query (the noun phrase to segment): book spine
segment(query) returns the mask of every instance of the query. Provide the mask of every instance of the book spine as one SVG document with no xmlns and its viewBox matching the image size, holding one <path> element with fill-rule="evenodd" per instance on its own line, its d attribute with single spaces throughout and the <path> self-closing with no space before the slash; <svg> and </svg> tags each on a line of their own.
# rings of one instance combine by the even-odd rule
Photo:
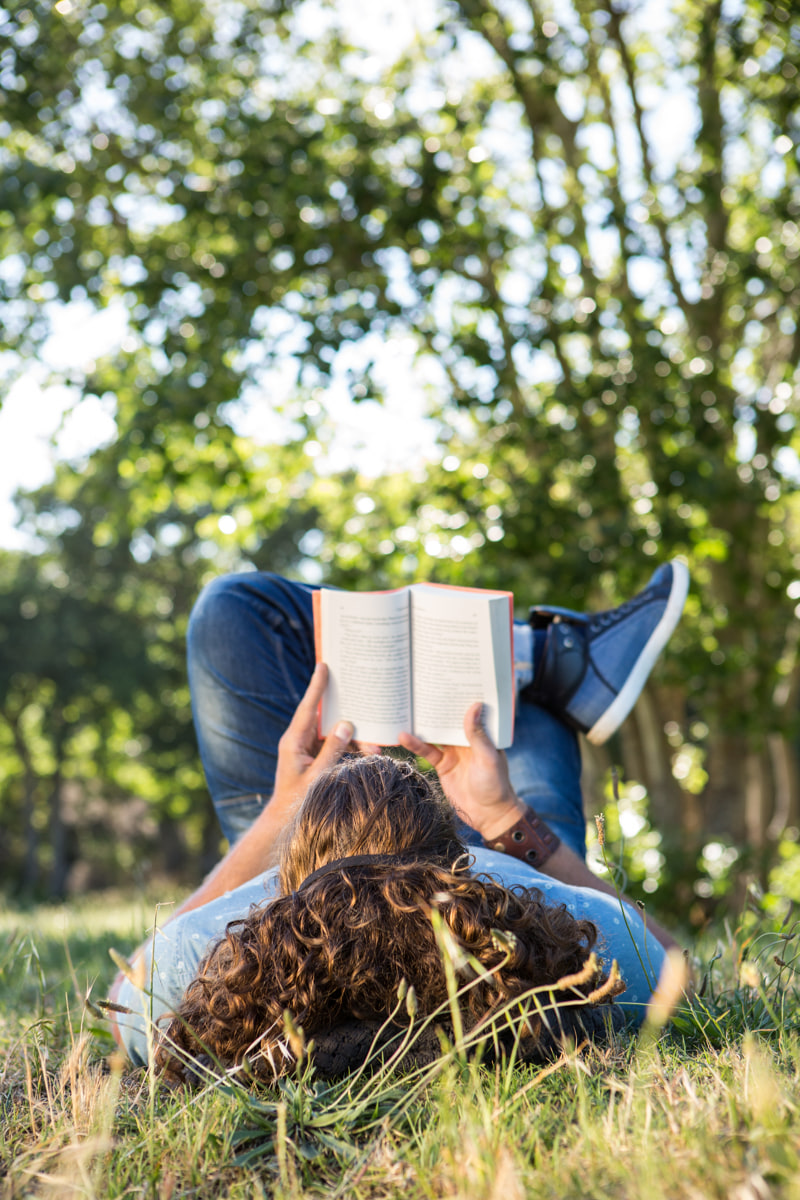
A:
<svg viewBox="0 0 800 1200">
<path fill-rule="evenodd" d="M 317 663 L 323 661 L 322 656 L 322 595 L 321 590 L 315 590 L 312 595 L 312 605 L 314 628 L 315 659 Z M 322 738 L 322 700 L 320 700 L 317 713 L 317 726 L 318 736 Z"/>
</svg>

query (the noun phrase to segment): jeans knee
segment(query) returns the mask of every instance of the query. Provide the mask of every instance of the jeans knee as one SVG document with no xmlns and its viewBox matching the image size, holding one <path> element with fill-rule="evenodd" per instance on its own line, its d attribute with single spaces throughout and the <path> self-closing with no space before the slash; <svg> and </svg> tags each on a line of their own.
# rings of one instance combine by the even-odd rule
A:
<svg viewBox="0 0 800 1200">
<path fill-rule="evenodd" d="M 187 642 L 190 647 L 208 628 L 230 617 L 242 576 L 237 573 L 216 577 L 202 588 L 192 608 L 187 628 Z"/>
<path fill-rule="evenodd" d="M 251 589 L 255 573 L 249 572 L 239 572 L 219 576 L 213 579 L 202 588 L 191 611 L 187 627 L 186 639 L 187 653 L 190 663 L 213 655 L 214 648 L 229 641 L 232 632 L 240 628 L 248 608 L 248 594 Z"/>
<path fill-rule="evenodd" d="M 235 572 L 216 577 L 203 587 L 196 600 L 190 615 L 186 637 L 191 641 L 192 637 L 208 627 L 224 628 L 234 621 L 241 621 L 243 606 L 248 607 L 256 600 L 269 603 L 273 592 L 277 594 L 282 577 L 266 572 Z"/>
<path fill-rule="evenodd" d="M 201 659 L 212 660 L 232 647 L 242 654 L 247 653 L 254 638 L 261 642 L 266 631 L 313 640 L 312 593 L 315 589 L 301 583 L 287 580 L 275 573 L 251 571 L 222 575 L 210 581 L 201 591 L 192 610 L 187 627 L 187 652 L 190 664 Z"/>
</svg>

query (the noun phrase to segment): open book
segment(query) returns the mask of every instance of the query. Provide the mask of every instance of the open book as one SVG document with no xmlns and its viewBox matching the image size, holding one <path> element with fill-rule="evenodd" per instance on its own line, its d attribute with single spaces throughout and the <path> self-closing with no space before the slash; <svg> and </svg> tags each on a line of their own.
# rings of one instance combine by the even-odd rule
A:
<svg viewBox="0 0 800 1200">
<path fill-rule="evenodd" d="M 327 663 L 330 678 L 320 709 L 320 735 L 325 736 L 340 719 L 350 720 L 355 726 L 354 738 L 383 745 L 396 745 L 399 732 L 408 731 L 431 743 L 468 745 L 463 729 L 464 714 L 472 702 L 483 701 L 485 726 L 497 748 L 506 748 L 512 743 L 515 693 L 513 662 L 513 597 L 511 593 L 417 583 L 397 590 L 378 592 L 350 592 L 322 589 L 313 596 L 317 659 Z"/>
</svg>

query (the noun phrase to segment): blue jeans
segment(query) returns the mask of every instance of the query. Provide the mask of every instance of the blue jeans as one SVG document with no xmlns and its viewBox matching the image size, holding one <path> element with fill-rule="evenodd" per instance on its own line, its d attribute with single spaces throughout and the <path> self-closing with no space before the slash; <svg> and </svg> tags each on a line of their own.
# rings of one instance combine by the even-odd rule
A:
<svg viewBox="0 0 800 1200">
<path fill-rule="evenodd" d="M 232 843 L 250 825 L 272 794 L 278 742 L 308 684 L 315 664 L 312 605 L 313 587 L 263 572 L 220 576 L 203 590 L 193 610 L 187 634 L 188 670 L 197 735 L 208 786 L 224 834 Z M 522 702 L 517 707 L 514 744 L 507 752 L 511 781 L 519 797 L 532 806 L 569 847 L 583 857 L 585 853 L 585 823 L 580 782 L 580 753 L 574 732 L 540 706 Z"/>
</svg>

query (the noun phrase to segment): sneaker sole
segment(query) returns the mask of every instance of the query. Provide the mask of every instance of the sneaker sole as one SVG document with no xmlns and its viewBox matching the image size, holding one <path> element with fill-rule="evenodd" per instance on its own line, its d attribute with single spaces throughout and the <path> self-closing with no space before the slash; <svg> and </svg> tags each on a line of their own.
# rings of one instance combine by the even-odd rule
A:
<svg viewBox="0 0 800 1200">
<path fill-rule="evenodd" d="M 673 581 L 664 614 L 648 640 L 623 687 L 603 714 L 587 733 L 588 740 L 594 744 L 603 744 L 616 730 L 627 716 L 640 693 L 659 655 L 669 639 L 680 618 L 688 595 L 689 573 L 685 564 L 677 559 L 671 563 L 673 571 Z"/>
</svg>

